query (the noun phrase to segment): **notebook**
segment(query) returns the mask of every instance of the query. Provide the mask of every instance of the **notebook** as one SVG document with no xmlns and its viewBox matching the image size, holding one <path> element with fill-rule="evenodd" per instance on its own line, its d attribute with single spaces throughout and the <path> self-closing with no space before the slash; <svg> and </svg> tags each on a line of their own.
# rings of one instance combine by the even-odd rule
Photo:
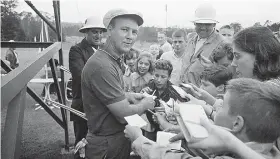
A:
<svg viewBox="0 0 280 159">
<path fill-rule="evenodd" d="M 128 124 L 128 125 L 135 126 L 136 126 L 140 128 L 147 125 L 147 122 L 137 114 L 135 114 L 130 116 L 124 117 Z"/>
<path fill-rule="evenodd" d="M 157 134 L 157 140 L 156 142 L 161 146 L 168 147 L 172 149 L 175 149 L 180 150 L 181 148 L 181 139 L 180 141 L 172 142 L 173 143 L 169 142 L 169 139 L 175 136 L 176 134 L 168 132 L 158 131 Z"/>
<path fill-rule="evenodd" d="M 202 125 L 201 127 L 200 119 L 203 118 L 207 120 L 208 120 L 207 116 L 202 106 L 200 105 L 184 103 L 180 103 L 178 104 L 179 108 L 179 117 L 177 117 L 177 120 L 184 134 L 185 138 L 188 142 L 190 141 L 194 141 L 203 139 L 208 137 L 208 132 Z"/>
</svg>

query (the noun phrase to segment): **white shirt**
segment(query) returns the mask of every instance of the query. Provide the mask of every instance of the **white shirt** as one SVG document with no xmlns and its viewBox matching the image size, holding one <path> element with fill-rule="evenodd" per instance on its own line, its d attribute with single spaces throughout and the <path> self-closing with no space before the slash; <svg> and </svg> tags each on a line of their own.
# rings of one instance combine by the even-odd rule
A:
<svg viewBox="0 0 280 159">
<path fill-rule="evenodd" d="M 170 61 L 173 67 L 173 70 L 171 74 L 170 82 L 173 83 L 173 84 L 178 86 L 178 85 L 183 82 L 181 82 L 180 77 L 183 61 L 183 54 L 181 57 L 177 57 L 177 56 L 174 51 L 168 51 L 170 52 L 163 53 L 161 57 L 161 59 L 167 60 Z"/>
</svg>

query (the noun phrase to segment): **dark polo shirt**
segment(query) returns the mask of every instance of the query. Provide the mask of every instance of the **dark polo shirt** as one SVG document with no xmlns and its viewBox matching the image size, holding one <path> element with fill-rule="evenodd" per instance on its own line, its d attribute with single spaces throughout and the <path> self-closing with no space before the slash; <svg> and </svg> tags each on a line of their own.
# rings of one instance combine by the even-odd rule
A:
<svg viewBox="0 0 280 159">
<path fill-rule="evenodd" d="M 89 132 L 98 136 L 102 136 L 113 135 L 123 131 L 125 127 L 125 124 L 121 124 L 109 110 L 107 107 L 107 105 L 115 103 L 121 101 L 125 99 L 123 76 L 121 68 L 118 61 L 117 62 L 118 55 L 113 53 L 109 55 L 102 51 L 98 50 L 96 53 L 91 56 L 84 67 L 82 74 L 82 80 L 81 84 L 82 88 L 82 95 L 84 111 L 88 120 L 88 126 Z"/>
</svg>

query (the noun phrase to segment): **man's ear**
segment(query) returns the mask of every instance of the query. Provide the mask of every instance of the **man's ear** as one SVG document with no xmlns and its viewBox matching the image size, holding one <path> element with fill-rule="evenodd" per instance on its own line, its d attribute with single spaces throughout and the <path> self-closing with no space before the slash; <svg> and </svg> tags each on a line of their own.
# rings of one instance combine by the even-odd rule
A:
<svg viewBox="0 0 280 159">
<path fill-rule="evenodd" d="M 243 117 L 238 115 L 237 117 L 236 115 L 236 118 L 233 124 L 232 132 L 233 131 L 235 133 L 241 132 L 245 125 L 244 120 L 244 118 Z"/>
<path fill-rule="evenodd" d="M 107 28 L 107 32 L 109 38 L 111 35 L 112 29 L 113 29 L 112 25 L 109 25 Z"/>
</svg>

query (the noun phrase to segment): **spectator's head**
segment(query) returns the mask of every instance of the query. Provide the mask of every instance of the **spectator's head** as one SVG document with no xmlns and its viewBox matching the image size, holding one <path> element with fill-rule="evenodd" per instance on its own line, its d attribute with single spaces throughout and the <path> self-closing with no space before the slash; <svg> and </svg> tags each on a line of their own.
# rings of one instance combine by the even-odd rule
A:
<svg viewBox="0 0 280 159">
<path fill-rule="evenodd" d="M 142 76 L 149 72 L 152 73 L 153 73 L 154 68 L 153 63 L 153 56 L 148 52 L 143 52 L 142 54 L 141 52 L 137 60 L 137 65 L 136 70 L 138 74 Z"/>
<path fill-rule="evenodd" d="M 101 45 L 102 42 L 101 41 L 103 37 L 103 33 L 106 32 L 106 28 L 104 26 L 102 22 L 102 19 L 98 17 L 92 16 L 94 17 L 91 17 L 87 18 L 83 27 L 79 29 L 80 32 L 85 34 L 85 37 L 88 43 L 93 46 L 97 46 Z"/>
<path fill-rule="evenodd" d="M 234 34 L 234 28 L 229 25 L 225 25 L 221 27 L 219 31 L 219 32 L 226 40 L 231 41 L 232 41 L 232 38 Z"/>
<path fill-rule="evenodd" d="M 135 70 L 136 61 L 139 55 L 139 51 L 138 51 L 135 49 L 131 48 L 129 52 L 124 54 L 124 61 L 128 67 L 129 67 L 132 72 L 136 71 Z"/>
<path fill-rule="evenodd" d="M 121 9 L 114 9 L 109 11 L 105 14 L 105 15 L 103 19 L 104 24 L 107 29 L 108 37 L 105 45 L 110 45 L 107 47 L 112 47 L 118 54 L 122 54 L 129 51 L 132 47 L 136 40 L 138 33 L 139 28 L 143 23 L 143 19 L 141 14 L 137 12 Z"/>
<path fill-rule="evenodd" d="M 229 43 L 225 43 L 224 42 L 220 43 L 213 51 L 212 54 L 212 58 L 215 64 L 216 63 L 218 65 L 222 65 L 226 67 L 230 65 L 232 63 L 233 57 L 233 52 L 232 45 Z"/>
<path fill-rule="evenodd" d="M 210 4 L 208 3 L 204 3 L 206 4 L 202 4 L 199 6 L 198 7 L 195 12 L 195 20 L 193 21 L 194 23 L 196 32 L 200 38 L 208 38 L 214 30 L 216 25 L 218 22 L 216 19 L 216 11 L 214 7 Z"/>
<path fill-rule="evenodd" d="M 185 31 L 181 29 L 177 29 L 179 30 L 174 31 L 172 35 L 172 46 L 174 50 L 175 53 L 178 54 L 179 54 L 185 51 L 186 43 L 185 39 L 186 35 Z"/>
<path fill-rule="evenodd" d="M 226 67 L 217 65 L 213 65 L 213 66 L 205 68 L 206 69 L 202 72 L 201 79 L 201 84 L 200 88 L 204 89 L 206 91 L 213 96 L 217 96 L 219 94 L 224 94 L 225 90 L 226 83 L 230 80 L 231 80 L 233 75 L 231 71 L 231 70 Z"/>
<path fill-rule="evenodd" d="M 280 88 L 271 83 L 258 81 L 253 79 L 246 78 L 232 79 L 228 84 L 226 93 L 224 97 L 223 107 L 219 109 L 215 117 L 215 124 L 221 126 L 226 127 L 232 130 L 233 134 L 238 138 L 244 142 L 273 143 L 280 135 L 280 123 L 279 125 L 280 117 Z"/>
<path fill-rule="evenodd" d="M 159 53 L 159 45 L 157 44 L 153 44 L 149 47 L 149 51 L 153 56 L 157 56 Z"/>
<path fill-rule="evenodd" d="M 162 45 L 166 42 L 167 38 L 166 37 L 166 33 L 163 31 L 159 32 L 157 34 L 157 39 L 160 45 Z"/>
<path fill-rule="evenodd" d="M 157 88 L 158 89 L 165 89 L 167 85 L 167 83 L 170 79 L 171 73 L 173 69 L 173 67 L 170 61 L 161 59 L 160 59 L 156 61 L 155 64 L 154 77 L 155 85 Z"/>
<path fill-rule="evenodd" d="M 232 64 L 236 69 L 239 76 L 244 77 L 251 78 L 255 78 L 262 81 L 267 80 L 278 77 L 280 74 L 280 43 L 273 34 L 271 30 L 266 27 L 251 27 L 243 30 L 239 32 L 234 36 L 233 41 L 233 46 L 234 58 Z"/>
</svg>

